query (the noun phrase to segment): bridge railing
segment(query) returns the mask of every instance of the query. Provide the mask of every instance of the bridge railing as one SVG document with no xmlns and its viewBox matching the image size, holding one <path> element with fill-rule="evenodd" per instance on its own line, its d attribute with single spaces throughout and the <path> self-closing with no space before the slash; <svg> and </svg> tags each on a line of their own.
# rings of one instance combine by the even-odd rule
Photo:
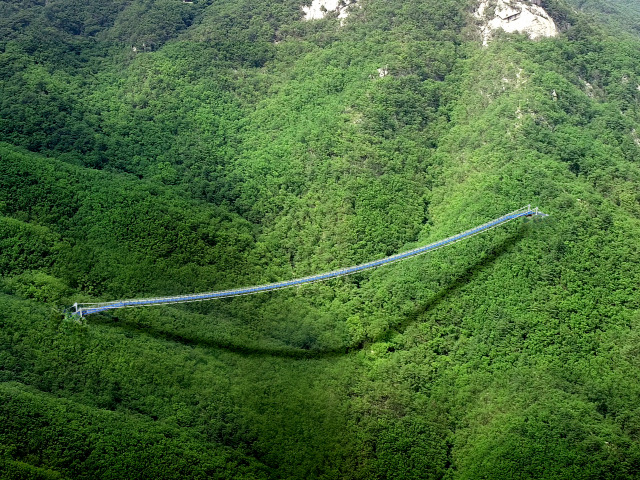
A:
<svg viewBox="0 0 640 480">
<path fill-rule="evenodd" d="M 145 306 L 202 301 L 211 299 L 254 294 L 326 280 L 352 274 L 392 263 L 444 247 L 494 228 L 521 217 L 541 216 L 546 217 L 547 215 L 529 205 L 466 231 L 427 245 L 381 259 L 324 273 L 307 276 L 295 279 L 266 284 L 197 294 L 124 300 L 99 303 L 76 303 L 73 307 L 76 315 L 84 316 L 112 309 Z"/>
</svg>

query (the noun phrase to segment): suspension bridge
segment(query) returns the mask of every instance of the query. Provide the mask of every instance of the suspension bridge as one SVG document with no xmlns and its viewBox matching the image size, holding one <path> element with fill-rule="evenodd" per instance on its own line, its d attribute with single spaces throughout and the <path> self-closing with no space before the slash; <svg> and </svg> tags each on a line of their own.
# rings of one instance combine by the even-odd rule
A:
<svg viewBox="0 0 640 480">
<path fill-rule="evenodd" d="M 219 298 L 223 298 L 260 293 L 317 282 L 348 275 L 389 264 L 441 248 L 471 237 L 521 217 L 544 217 L 549 216 L 528 204 L 527 206 L 461 233 L 433 243 L 381 259 L 372 261 L 358 265 L 300 278 L 261 285 L 204 293 L 185 295 L 128 300 L 122 300 L 99 303 L 77 303 L 73 305 L 72 315 L 83 317 L 87 315 L 121 308 L 145 306 L 153 306 L 169 304 L 202 301 Z"/>
</svg>

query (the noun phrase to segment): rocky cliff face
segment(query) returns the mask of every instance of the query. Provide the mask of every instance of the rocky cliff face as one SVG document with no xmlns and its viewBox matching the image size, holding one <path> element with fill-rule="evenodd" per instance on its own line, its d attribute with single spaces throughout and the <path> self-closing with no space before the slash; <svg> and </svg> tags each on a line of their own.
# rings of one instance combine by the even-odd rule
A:
<svg viewBox="0 0 640 480">
<path fill-rule="evenodd" d="M 474 15 L 483 22 L 481 28 L 483 39 L 483 44 L 487 45 L 494 31 L 501 29 L 510 33 L 519 32 L 528 34 L 530 38 L 551 37 L 558 35 L 558 30 L 553 20 L 540 4 L 539 0 L 528 1 L 510 0 L 482 0 Z"/>
<path fill-rule="evenodd" d="M 338 18 L 342 20 L 348 17 L 348 8 L 351 4 L 355 4 L 355 1 L 347 0 L 314 0 L 310 6 L 303 6 L 302 9 L 304 13 L 304 19 L 307 20 L 321 19 L 325 17 L 328 12 L 338 12 Z"/>
</svg>

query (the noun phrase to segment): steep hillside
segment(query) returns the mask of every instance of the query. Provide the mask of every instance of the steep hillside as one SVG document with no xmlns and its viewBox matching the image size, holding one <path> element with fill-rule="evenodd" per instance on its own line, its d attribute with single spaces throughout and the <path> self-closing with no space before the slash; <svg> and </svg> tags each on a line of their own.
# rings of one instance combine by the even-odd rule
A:
<svg viewBox="0 0 640 480">
<path fill-rule="evenodd" d="M 591 21 L 605 25 L 614 35 L 618 35 L 622 32 L 630 33 L 637 37 L 640 33 L 639 20 L 640 22 L 640 6 L 636 2 L 621 0 L 607 0 L 603 1 L 581 0 L 571 0 L 571 4 L 576 8 L 589 15 Z"/>
<path fill-rule="evenodd" d="M 50 0 L 0 3 L 0 344 L 0 478 L 407 478 L 633 478 L 640 475 L 640 350 L 640 133 L 640 43 L 631 36 L 615 36 L 582 12 L 557 1 L 538 2 L 557 27 L 557 37 L 532 40 L 524 33 L 484 32 L 477 2 L 361 0 L 343 15 L 337 10 L 307 21 L 302 3 Z M 210 302 L 118 311 L 88 317 L 82 326 L 64 317 L 62 310 L 75 302 L 206 291 L 292 278 L 381 257 L 454 234 L 531 202 L 552 215 L 543 222 L 522 221 L 418 258 L 361 274 L 293 290 Z M 496 5 L 488 2 L 483 13 L 493 16 Z"/>
</svg>

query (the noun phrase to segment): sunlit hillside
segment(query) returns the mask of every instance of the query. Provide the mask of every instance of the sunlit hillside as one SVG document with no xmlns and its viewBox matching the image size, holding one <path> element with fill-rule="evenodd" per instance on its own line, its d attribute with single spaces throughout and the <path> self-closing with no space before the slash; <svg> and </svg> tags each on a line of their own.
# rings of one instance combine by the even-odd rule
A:
<svg viewBox="0 0 640 480">
<path fill-rule="evenodd" d="M 313 7 L 320 17 L 307 21 L 300 1 L 194 0 L 0 0 L 0 478 L 13 479 L 596 479 L 640 478 L 640 42 L 634 20 L 640 13 L 635 3 L 551 0 L 486 2 L 443 0 L 362 1 Z M 363 263 L 445 238 L 530 203 L 551 216 L 539 221 L 521 219 L 437 251 L 367 272 L 292 289 L 206 302 L 114 310 L 79 319 L 65 314 L 72 304 L 212 291 L 289 279 Z M 518 17 L 543 24 L 554 36 L 511 33 L 491 27 Z"/>
</svg>

